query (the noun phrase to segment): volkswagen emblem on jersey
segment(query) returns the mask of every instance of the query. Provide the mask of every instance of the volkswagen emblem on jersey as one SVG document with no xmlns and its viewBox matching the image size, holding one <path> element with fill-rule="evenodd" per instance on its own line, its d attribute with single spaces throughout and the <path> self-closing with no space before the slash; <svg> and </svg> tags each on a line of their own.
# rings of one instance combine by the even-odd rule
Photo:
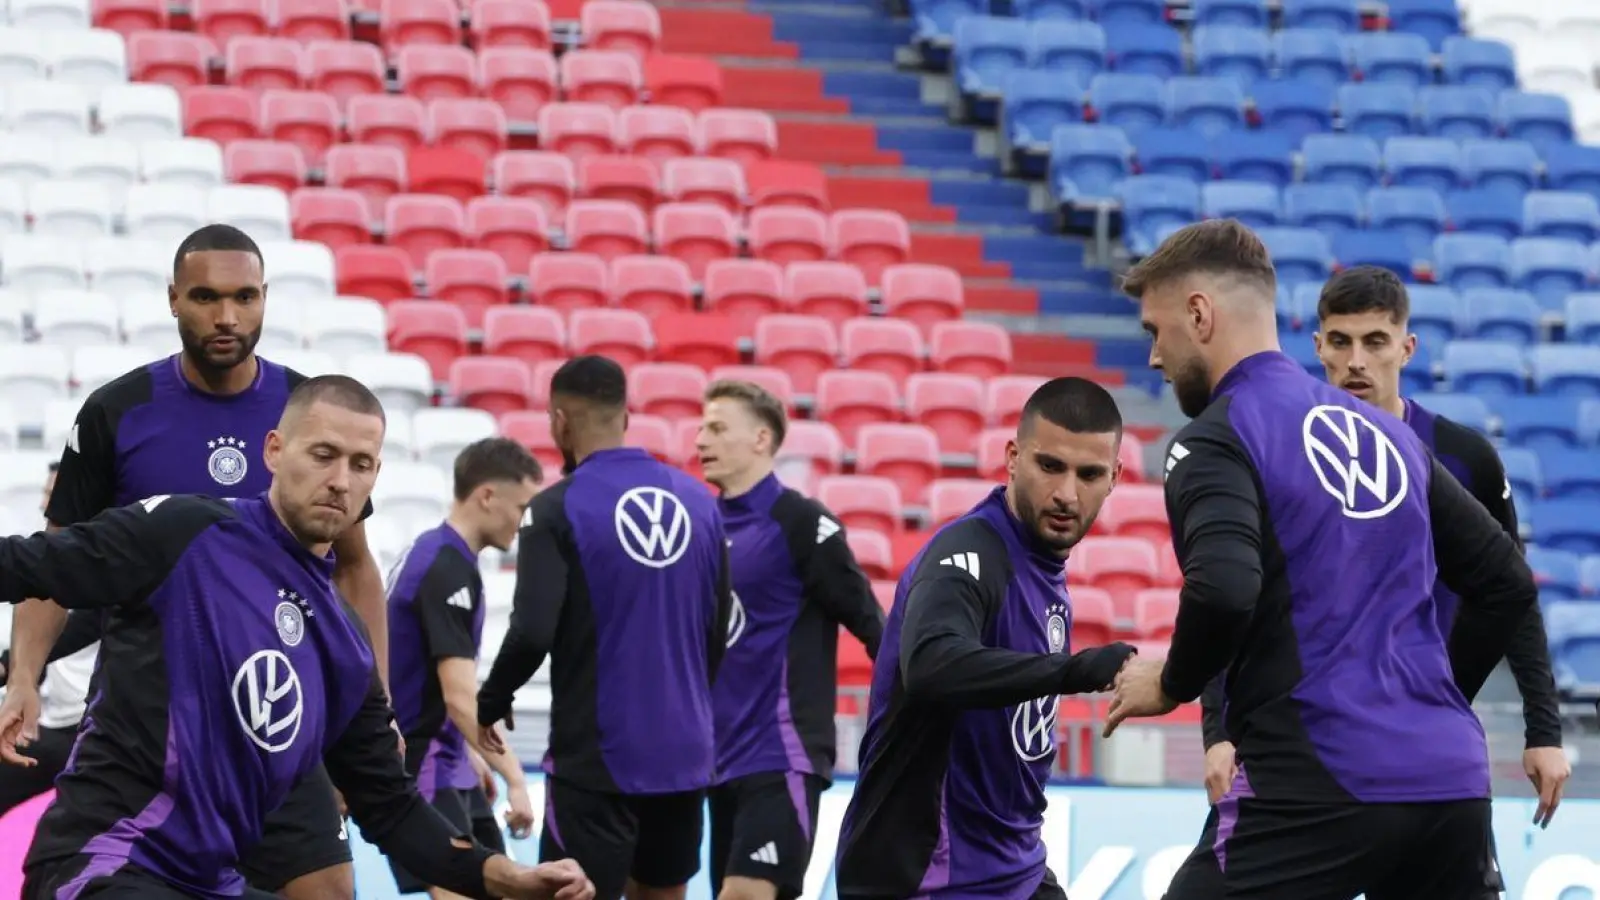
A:
<svg viewBox="0 0 1600 900">
<path fill-rule="evenodd" d="M 1339 502 L 1344 516 L 1354 519 L 1373 519 L 1382 517 L 1393 511 L 1405 497 L 1408 489 L 1408 472 L 1398 449 L 1388 436 L 1361 413 L 1340 406 L 1324 405 L 1313 408 L 1305 417 L 1302 430 L 1305 452 L 1317 479 L 1325 491 Z"/>
<path fill-rule="evenodd" d="M 1014 749 L 1019 758 L 1026 762 L 1034 762 L 1047 758 L 1056 751 L 1055 730 L 1059 708 L 1059 699 L 1055 695 L 1023 702 L 1014 707 L 1011 718 L 1011 735 Z"/>
<path fill-rule="evenodd" d="M 619 500 L 614 511 L 616 532 L 622 548 L 630 558 L 643 565 L 654 568 L 665 568 L 675 563 L 683 556 L 690 542 L 692 529 L 688 511 L 677 497 L 669 491 L 654 487 L 640 487 L 626 491 Z"/>
<path fill-rule="evenodd" d="M 274 612 L 274 619 L 279 637 L 287 647 L 294 647 L 300 644 L 304 636 L 304 616 L 297 603 L 298 597 L 291 592 L 289 598 L 279 603 Z M 280 591 L 280 597 L 286 592 Z"/>
<path fill-rule="evenodd" d="M 1068 627 L 1065 603 L 1050 603 L 1046 625 L 1049 653 L 1061 653 L 1067 645 Z"/>
<path fill-rule="evenodd" d="M 211 452 L 207 462 L 209 474 L 216 483 L 225 487 L 237 485 L 246 477 L 248 470 L 248 460 L 244 452 L 246 443 L 229 436 L 223 436 L 206 442 Z"/>
<path fill-rule="evenodd" d="M 742 636 L 747 624 L 747 614 L 736 592 L 731 595 L 731 607 L 727 630 L 726 648 L 732 648 Z"/>
<path fill-rule="evenodd" d="M 232 684 L 232 695 L 238 719 L 245 732 L 255 744 L 270 753 L 280 753 L 290 748 L 298 735 L 304 716 L 304 699 L 300 680 L 288 657 L 278 650 L 261 650 L 249 657 L 237 672 Z"/>
</svg>

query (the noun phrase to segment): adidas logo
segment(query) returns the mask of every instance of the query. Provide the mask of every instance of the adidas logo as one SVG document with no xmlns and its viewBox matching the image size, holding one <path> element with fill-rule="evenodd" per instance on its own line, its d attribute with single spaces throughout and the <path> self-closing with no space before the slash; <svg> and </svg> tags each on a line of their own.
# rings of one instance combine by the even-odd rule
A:
<svg viewBox="0 0 1600 900">
<path fill-rule="evenodd" d="M 776 866 L 779 861 L 777 849 L 774 842 L 769 842 L 752 853 L 749 858 L 753 861 L 764 864 Z"/>
<path fill-rule="evenodd" d="M 473 599 L 469 588 L 463 587 L 449 597 L 446 601 L 447 605 L 469 611 L 473 609 Z"/>
<path fill-rule="evenodd" d="M 838 533 L 841 527 L 838 523 L 831 519 L 826 517 L 820 517 L 818 521 L 816 543 L 820 545 L 828 539 Z"/>
<path fill-rule="evenodd" d="M 978 555 L 974 552 L 957 553 L 940 561 L 940 565 L 947 566 L 952 566 L 967 572 L 977 580 L 980 576 L 980 564 Z"/>
<path fill-rule="evenodd" d="M 1189 451 L 1180 443 L 1174 443 L 1171 447 L 1164 468 L 1164 476 L 1170 476 L 1176 465 L 1189 455 Z"/>
</svg>

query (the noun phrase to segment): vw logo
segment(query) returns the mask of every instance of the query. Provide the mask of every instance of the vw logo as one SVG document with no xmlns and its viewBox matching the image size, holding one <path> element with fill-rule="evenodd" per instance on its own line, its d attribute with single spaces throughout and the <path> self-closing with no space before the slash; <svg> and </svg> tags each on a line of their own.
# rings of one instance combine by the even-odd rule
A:
<svg viewBox="0 0 1600 900">
<path fill-rule="evenodd" d="M 1305 417 L 1302 430 L 1306 455 L 1317 478 L 1324 490 L 1338 501 L 1345 516 L 1354 519 L 1375 519 L 1386 515 L 1395 509 L 1405 497 L 1408 489 L 1408 472 L 1400 452 L 1392 440 L 1361 413 L 1340 406 L 1324 405 L 1313 408 Z"/>
<path fill-rule="evenodd" d="M 677 562 L 687 550 L 692 532 L 688 511 L 677 497 L 669 491 L 654 487 L 638 487 L 625 492 L 617 503 L 614 515 L 617 535 L 623 551 L 639 564 L 654 568 L 665 568 Z"/>
<path fill-rule="evenodd" d="M 232 695 L 239 721 L 245 732 L 255 744 L 270 753 L 279 753 L 290 748 L 298 735 L 304 716 L 303 694 L 299 678 L 287 656 L 278 650 L 262 650 L 249 657 L 237 672 L 232 683 Z"/>
<path fill-rule="evenodd" d="M 1014 707 L 1011 719 L 1011 736 L 1015 752 L 1025 762 L 1036 762 L 1049 756 L 1056 750 L 1055 729 L 1059 708 L 1059 700 L 1056 695 L 1027 701 Z"/>
<path fill-rule="evenodd" d="M 737 593 L 733 593 L 727 631 L 726 648 L 732 648 L 742 636 L 747 624 L 747 617 L 745 609 Z"/>
</svg>

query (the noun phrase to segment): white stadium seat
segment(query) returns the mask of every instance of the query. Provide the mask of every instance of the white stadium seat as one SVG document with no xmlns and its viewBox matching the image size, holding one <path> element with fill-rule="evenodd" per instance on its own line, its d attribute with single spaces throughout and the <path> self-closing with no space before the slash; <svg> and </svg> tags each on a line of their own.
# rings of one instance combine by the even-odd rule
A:
<svg viewBox="0 0 1600 900">
<path fill-rule="evenodd" d="M 60 177 L 82 181 L 91 181 L 113 189 L 119 208 L 128 188 L 139 181 L 139 160 L 137 143 L 121 138 L 98 137 L 89 139 L 60 141 L 57 147 L 56 171 Z"/>
<path fill-rule="evenodd" d="M 1570 91 L 1594 90 L 1595 86 L 1594 59 L 1590 47 L 1582 41 L 1541 34 L 1529 39 L 1520 39 L 1514 45 L 1518 77 L 1523 90 L 1533 92 L 1564 93 Z"/>
<path fill-rule="evenodd" d="M 410 544 L 412 539 L 406 532 L 406 527 L 403 521 L 398 522 L 385 515 L 374 506 L 374 515 L 365 520 L 365 534 L 369 548 L 382 571 L 388 572 L 399 560 Z M 380 474 L 380 481 L 387 475 Z"/>
<path fill-rule="evenodd" d="M 266 279 L 272 296 L 329 297 L 336 293 L 335 268 L 333 254 L 326 244 L 310 241 L 258 239 L 266 265 Z M 274 188 L 260 187 L 253 190 L 268 192 L 259 195 L 265 204 L 267 196 L 283 200 L 283 214 L 287 215 L 287 197 Z M 254 236 L 258 233 L 250 227 L 239 225 Z"/>
<path fill-rule="evenodd" d="M 12 25 L 19 27 L 46 29 L 79 30 L 88 29 L 91 24 L 90 0 L 9 0 L 9 15 Z"/>
<path fill-rule="evenodd" d="M 31 521 L 36 531 L 42 525 L 37 512 L 48 473 L 49 464 L 59 458 L 59 451 L 14 451 L 0 458 L 3 462 L 0 474 L 0 508 L 8 510 L 7 517 L 13 519 L 12 527 L 26 528 Z M 33 511 L 31 516 L 24 516 L 23 511 Z"/>
<path fill-rule="evenodd" d="M 357 354 L 346 359 L 346 373 L 364 384 L 376 394 L 392 415 L 409 414 L 424 406 L 430 405 L 434 386 L 431 370 L 425 360 L 413 354 Z"/>
<path fill-rule="evenodd" d="M 46 404 L 42 429 L 42 440 L 44 448 L 60 448 L 65 446 L 82 403 L 76 399 L 64 398 L 50 401 Z"/>
<path fill-rule="evenodd" d="M 489 413 L 482 410 L 466 408 L 425 408 L 417 411 L 413 419 L 414 441 L 418 458 L 444 469 L 452 469 L 456 456 L 467 446 L 479 440 L 497 435 L 499 431 L 495 418 Z"/>
<path fill-rule="evenodd" d="M 40 32 L 29 29 L 0 27 L 0 84 L 23 81 L 46 80 L 49 76 L 49 56 Z"/>
<path fill-rule="evenodd" d="M 181 101 L 178 92 L 166 84 L 123 84 L 109 86 L 100 93 L 97 108 L 103 134 L 136 141 L 182 139 Z"/>
<path fill-rule="evenodd" d="M 79 398 L 85 397 L 105 384 L 171 353 L 152 353 L 141 347 L 126 345 L 113 345 L 91 348 L 82 348 L 72 353 L 72 378 L 75 395 Z"/>
<path fill-rule="evenodd" d="M 339 356 L 379 353 L 386 351 L 386 315 L 380 303 L 364 299 L 339 298 L 311 301 L 306 308 L 305 329 L 307 341 L 311 347 Z"/>
<path fill-rule="evenodd" d="M 344 369 L 337 359 L 330 355 L 319 351 L 318 350 L 278 350 L 270 354 L 263 354 L 267 359 L 299 373 L 309 378 L 327 374 L 344 374 Z M 272 317 L 271 309 L 272 303 L 269 299 L 269 311 L 268 318 Z"/>
<path fill-rule="evenodd" d="M 0 241 L 0 279 L 7 287 L 32 292 L 55 289 L 77 289 L 85 286 L 85 279 L 81 245 L 55 238 L 37 235 L 14 235 Z"/>
<path fill-rule="evenodd" d="M 24 233 L 27 229 L 27 192 L 23 182 L 0 178 L 0 236 Z"/>
<path fill-rule="evenodd" d="M 0 400 L 0 452 L 8 453 L 16 450 L 20 442 L 20 430 L 14 414 L 9 404 Z"/>
<path fill-rule="evenodd" d="M 26 338 L 25 321 L 32 309 L 31 298 L 28 294 L 0 288 L 0 345 L 21 344 Z"/>
<path fill-rule="evenodd" d="M 24 428 L 42 426 L 45 408 L 50 401 L 68 396 L 70 366 L 66 349 L 55 345 L 32 343 L 8 347 L 0 356 L 0 395 L 10 404 L 18 422 Z"/>
<path fill-rule="evenodd" d="M 164 294 L 149 293 L 145 294 L 127 294 L 122 296 L 121 317 L 125 338 L 128 345 L 151 357 L 169 355 L 181 350 L 181 341 L 177 331 L 177 323 L 172 315 Z"/>
<path fill-rule="evenodd" d="M 140 143 L 141 170 L 146 181 L 188 185 L 208 189 L 223 183 L 223 160 L 221 148 L 213 141 L 192 138 L 146 141 Z"/>
<path fill-rule="evenodd" d="M 55 179 L 36 182 L 29 188 L 29 208 L 32 219 L 32 231 L 37 235 L 80 241 L 110 235 L 113 230 L 116 197 L 103 186 L 91 182 Z"/>
<path fill-rule="evenodd" d="M 7 113 L 10 129 L 17 133 L 59 138 L 85 137 L 90 134 L 90 97 L 84 89 L 76 85 L 44 81 L 12 82 L 7 87 Z"/>
<path fill-rule="evenodd" d="M 207 189 L 187 184 L 161 183 L 156 184 L 138 184 L 130 187 L 124 199 L 123 218 L 125 231 L 130 235 L 145 239 L 177 242 L 208 222 L 206 211 Z"/>
<path fill-rule="evenodd" d="M 1524 0 L 1474 0 L 1465 12 L 1464 18 L 1474 36 L 1509 41 L 1532 37 L 1538 34 L 1543 24 L 1538 5 Z"/>
<path fill-rule="evenodd" d="M 289 241 L 291 237 L 289 203 L 287 195 L 276 188 L 262 185 L 222 185 L 209 190 L 206 210 L 210 221 L 232 225 L 248 233 L 258 241 Z"/>
<path fill-rule="evenodd" d="M 56 157 L 56 142 L 46 137 L 16 134 L 0 136 L 0 179 L 19 181 L 26 183 L 53 177 L 55 173 Z"/>
<path fill-rule="evenodd" d="M 305 328 L 304 305 L 300 298 L 292 297 L 278 298 L 272 296 L 269 289 L 268 302 L 256 351 L 273 359 L 282 351 L 294 352 L 305 348 Z"/>
<path fill-rule="evenodd" d="M 413 536 L 421 530 L 437 524 L 447 514 L 449 499 L 452 495 L 452 486 L 448 477 L 439 469 L 425 463 L 405 461 L 392 461 L 385 465 L 375 485 L 372 500 L 375 510 L 382 509 L 386 518 L 404 526 L 407 532 Z"/>
<path fill-rule="evenodd" d="M 116 32 L 102 29 L 89 29 L 78 31 L 50 31 L 45 45 L 50 59 L 50 78 L 55 81 L 79 85 L 88 89 L 92 96 L 98 96 L 106 87 L 127 82 L 128 72 L 126 48 L 122 36 Z"/>
<path fill-rule="evenodd" d="M 90 243 L 85 255 L 89 280 L 94 289 L 112 296 L 153 306 L 163 318 L 170 319 L 164 299 L 170 275 L 170 254 L 173 248 L 168 242 L 146 239 L 104 238 Z"/>
<path fill-rule="evenodd" d="M 385 461 L 392 460 L 412 461 L 416 460 L 414 416 L 395 415 L 387 417 L 383 451 Z"/>
<path fill-rule="evenodd" d="M 33 320 L 35 330 L 43 341 L 71 347 L 120 344 L 122 339 L 118 303 L 108 295 L 92 291 L 44 291 L 35 295 Z"/>
</svg>

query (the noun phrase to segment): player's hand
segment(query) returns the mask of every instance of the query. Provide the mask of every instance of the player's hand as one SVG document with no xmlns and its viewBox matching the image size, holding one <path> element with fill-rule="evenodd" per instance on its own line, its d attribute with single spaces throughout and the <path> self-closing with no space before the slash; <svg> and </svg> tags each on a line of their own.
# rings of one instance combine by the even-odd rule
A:
<svg viewBox="0 0 1600 900">
<path fill-rule="evenodd" d="M 1163 693 L 1160 682 L 1165 660 L 1132 658 L 1114 678 L 1113 695 L 1103 736 L 1108 737 L 1128 718 L 1161 716 L 1175 709 L 1178 704 Z"/>
<path fill-rule="evenodd" d="M 492 725 L 480 725 L 480 736 L 479 745 L 490 754 L 498 755 L 506 752 L 506 745 L 496 726 Z M 508 713 L 503 720 L 508 731 L 515 731 L 514 719 L 511 713 Z"/>
<path fill-rule="evenodd" d="M 334 793 L 339 815 L 341 819 L 348 818 L 349 815 L 348 806 L 342 792 L 335 787 Z"/>
<path fill-rule="evenodd" d="M 38 687 L 18 684 L 8 687 L 0 704 L 0 760 L 12 765 L 32 768 L 38 761 L 19 752 L 38 738 L 38 722 L 41 704 Z"/>
<path fill-rule="evenodd" d="M 512 900 L 594 900 L 595 888 L 580 866 L 571 859 L 544 863 L 531 868 L 518 865 L 504 856 L 494 856 L 485 864 L 485 883 L 492 894 Z"/>
<path fill-rule="evenodd" d="M 1235 747 L 1231 742 L 1223 741 L 1212 746 L 1205 754 L 1205 784 L 1210 804 L 1215 805 L 1227 793 L 1234 781 L 1238 771 Z"/>
<path fill-rule="evenodd" d="M 513 838 L 520 840 L 526 839 L 531 834 L 534 818 L 534 813 L 526 783 L 509 787 L 507 797 L 509 808 L 506 818 L 506 824 Z"/>
<path fill-rule="evenodd" d="M 1561 802 L 1564 786 L 1571 774 L 1571 767 L 1563 749 L 1559 747 L 1539 747 L 1526 749 L 1523 756 L 1523 766 L 1538 795 L 1538 802 L 1533 822 L 1541 828 L 1547 828 Z"/>
</svg>

